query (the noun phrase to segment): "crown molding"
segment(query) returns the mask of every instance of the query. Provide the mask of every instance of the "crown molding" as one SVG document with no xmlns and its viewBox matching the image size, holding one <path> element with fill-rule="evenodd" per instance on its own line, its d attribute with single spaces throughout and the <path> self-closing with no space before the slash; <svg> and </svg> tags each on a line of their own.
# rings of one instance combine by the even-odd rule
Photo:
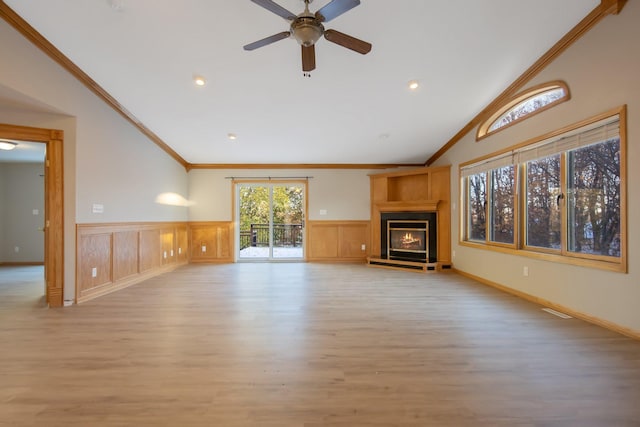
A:
<svg viewBox="0 0 640 427">
<path fill-rule="evenodd" d="M 469 133 L 489 115 L 512 97 L 567 49 L 609 14 L 619 14 L 627 0 L 601 0 L 600 4 L 596 7 L 532 65 L 499 95 L 425 162 L 425 166 L 429 166 L 433 163 Z"/>
</svg>

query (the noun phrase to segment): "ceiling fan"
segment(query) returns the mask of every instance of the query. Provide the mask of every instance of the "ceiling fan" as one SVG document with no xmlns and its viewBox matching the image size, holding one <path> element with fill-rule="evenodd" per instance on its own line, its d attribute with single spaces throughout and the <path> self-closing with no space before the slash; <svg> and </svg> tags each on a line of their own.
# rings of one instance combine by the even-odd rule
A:
<svg viewBox="0 0 640 427">
<path fill-rule="evenodd" d="M 289 37 L 295 38 L 301 46 L 302 56 L 302 69 L 305 75 L 316 68 L 315 57 L 315 43 L 323 36 L 329 41 L 364 55 L 368 53 L 373 48 L 371 44 L 335 30 L 325 30 L 322 22 L 328 22 L 360 4 L 360 0 L 333 0 L 313 14 L 309 10 L 309 4 L 314 0 L 303 0 L 305 4 L 305 11 L 296 15 L 271 0 L 251 0 L 251 1 L 291 22 L 289 31 L 285 31 L 243 46 L 245 50 L 251 51 Z"/>
</svg>

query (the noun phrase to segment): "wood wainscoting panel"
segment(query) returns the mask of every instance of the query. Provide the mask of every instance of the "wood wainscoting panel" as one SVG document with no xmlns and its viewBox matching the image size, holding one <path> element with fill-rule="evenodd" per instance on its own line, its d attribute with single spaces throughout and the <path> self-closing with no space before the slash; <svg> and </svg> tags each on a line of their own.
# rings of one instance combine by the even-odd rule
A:
<svg viewBox="0 0 640 427">
<path fill-rule="evenodd" d="M 312 261 L 332 261 L 365 262 L 369 245 L 369 221 L 308 221 L 308 252 L 307 260 Z M 365 250 L 362 249 L 362 245 L 365 245 Z"/>
<path fill-rule="evenodd" d="M 189 251 L 187 250 L 189 246 L 188 239 L 188 228 L 187 225 L 176 228 L 176 261 L 179 263 L 187 263 L 189 259 Z"/>
<path fill-rule="evenodd" d="M 352 224 L 342 224 L 339 228 L 339 256 L 342 258 L 350 258 L 365 259 L 369 245 L 369 237 L 370 233 L 369 228 L 369 221 Z M 363 244 L 365 249 L 361 248 Z"/>
<path fill-rule="evenodd" d="M 308 237 L 309 241 L 308 244 L 309 252 L 308 259 L 311 260 L 320 259 L 337 258 L 339 251 L 339 232 L 338 230 L 339 226 L 330 222 L 326 223 L 324 222 L 320 223 L 315 221 L 308 221 L 309 232 Z"/>
<path fill-rule="evenodd" d="M 138 273 L 139 259 L 139 235 L 138 231 L 121 231 L 113 233 L 113 280 L 116 281 L 132 276 Z"/>
<path fill-rule="evenodd" d="M 183 253 L 188 254 L 187 223 L 118 223 L 116 224 L 77 224 L 77 241 L 76 302 L 83 302 L 96 297 L 139 282 L 187 263 L 189 258 L 185 255 L 181 258 L 175 256 L 177 236 L 182 236 Z M 93 277 L 94 267 L 97 274 Z M 164 258 L 165 249 L 168 257 Z M 170 256 L 173 249 L 174 256 Z"/>
<path fill-rule="evenodd" d="M 172 229 L 165 229 L 161 230 L 161 261 L 162 265 L 165 265 L 173 263 L 176 261 L 175 254 L 175 231 L 172 227 Z"/>
<path fill-rule="evenodd" d="M 161 250 L 162 246 L 160 229 L 145 229 L 140 231 L 139 239 L 140 239 L 139 253 L 140 259 L 140 272 L 143 273 L 148 270 L 152 270 L 161 266 L 161 261 L 162 255 Z"/>
<path fill-rule="evenodd" d="M 80 260 L 78 264 L 79 275 L 78 285 L 81 293 L 99 287 L 109 284 L 112 280 L 111 260 L 112 250 L 112 234 L 107 233 L 96 234 L 80 236 L 78 249 Z"/>
<path fill-rule="evenodd" d="M 224 263 L 233 262 L 233 222 L 194 222 L 189 224 L 189 230 L 191 253 L 191 262 L 196 263 Z"/>
</svg>

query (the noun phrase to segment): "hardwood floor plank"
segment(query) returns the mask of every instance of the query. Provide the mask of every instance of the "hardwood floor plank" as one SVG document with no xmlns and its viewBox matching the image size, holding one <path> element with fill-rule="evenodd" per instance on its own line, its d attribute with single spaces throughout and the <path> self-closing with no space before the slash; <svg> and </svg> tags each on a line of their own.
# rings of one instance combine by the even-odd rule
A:
<svg viewBox="0 0 640 427">
<path fill-rule="evenodd" d="M 0 425 L 95 426 L 168 425 L 173 426 L 393 426 L 640 426 L 640 342 L 576 319 L 563 319 L 541 311 L 541 307 L 452 273 L 420 274 L 344 264 L 261 264 L 191 265 L 75 307 L 45 310 L 42 304 L 43 287 L 36 267 L 0 268 Z"/>
</svg>

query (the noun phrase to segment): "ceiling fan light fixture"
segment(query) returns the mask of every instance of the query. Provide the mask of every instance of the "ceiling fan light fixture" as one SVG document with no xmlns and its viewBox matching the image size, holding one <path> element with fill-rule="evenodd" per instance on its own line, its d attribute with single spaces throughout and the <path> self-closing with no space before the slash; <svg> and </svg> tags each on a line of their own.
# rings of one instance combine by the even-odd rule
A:
<svg viewBox="0 0 640 427">
<path fill-rule="evenodd" d="M 294 21 L 291 26 L 291 32 L 300 45 L 307 47 L 315 44 L 324 33 L 324 28 L 314 17 L 300 17 Z"/>
<path fill-rule="evenodd" d="M 193 79 L 195 85 L 201 87 L 206 85 L 206 80 L 204 77 L 196 75 Z"/>
<path fill-rule="evenodd" d="M 8 140 L 4 139 L 0 139 L 0 150 L 5 150 L 7 151 L 15 149 L 18 144 L 15 142 Z"/>
<path fill-rule="evenodd" d="M 410 90 L 417 90 L 420 85 L 420 83 L 416 80 L 412 80 L 408 82 L 408 86 Z"/>
</svg>

